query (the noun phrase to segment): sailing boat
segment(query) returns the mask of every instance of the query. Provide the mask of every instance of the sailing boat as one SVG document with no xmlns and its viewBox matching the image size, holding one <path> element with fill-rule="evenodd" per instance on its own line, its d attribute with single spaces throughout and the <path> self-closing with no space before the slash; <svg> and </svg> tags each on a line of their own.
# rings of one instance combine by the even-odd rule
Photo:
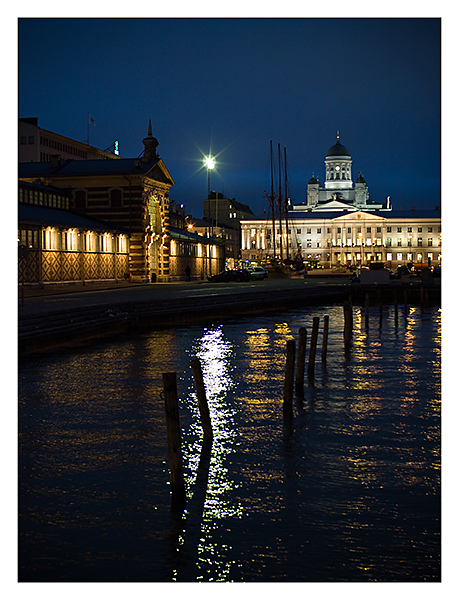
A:
<svg viewBox="0 0 459 600">
<path fill-rule="evenodd" d="M 269 201 L 272 218 L 272 231 L 273 257 L 271 260 L 271 268 L 278 274 L 282 274 L 290 276 L 302 276 L 304 271 L 304 265 L 300 247 L 296 243 L 297 251 L 295 256 L 291 259 L 289 250 L 290 248 L 289 235 L 291 235 L 288 220 L 288 199 L 287 176 L 287 164 L 286 149 L 284 146 L 284 196 L 282 193 L 282 186 L 281 151 L 279 142 L 278 144 L 278 194 L 274 194 L 274 175 L 273 162 L 272 139 L 270 145 L 271 169 L 271 193 L 269 197 L 265 190 L 265 193 Z M 279 237 L 279 247 L 280 253 L 276 256 L 276 225 L 275 202 L 276 201 L 278 211 Z M 285 217 L 285 237 L 284 239 L 283 230 L 282 222 Z"/>
</svg>

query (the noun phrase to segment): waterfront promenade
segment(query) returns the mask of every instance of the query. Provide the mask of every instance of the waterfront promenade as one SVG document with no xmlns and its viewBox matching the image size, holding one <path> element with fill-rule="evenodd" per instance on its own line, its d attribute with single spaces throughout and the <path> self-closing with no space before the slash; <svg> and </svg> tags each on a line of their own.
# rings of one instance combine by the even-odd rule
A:
<svg viewBox="0 0 459 600">
<path fill-rule="evenodd" d="M 18 347 L 20 356 L 54 348 L 64 344 L 83 343 L 89 339 L 132 332 L 144 328 L 158 328 L 166 326 L 182 326 L 198 322 L 206 323 L 216 318 L 228 318 L 305 306 L 340 302 L 350 294 L 358 298 L 364 290 L 359 284 L 353 285 L 347 275 L 339 277 L 322 277 L 314 275 L 299 279 L 275 278 L 245 283 L 212 283 L 205 281 L 162 283 L 135 283 L 123 282 L 75 284 L 19 290 L 18 299 Z M 390 286 L 385 286 L 385 293 L 400 287 L 399 281 Z M 416 290 L 416 282 L 407 288 L 412 292 Z M 431 289 L 439 293 L 439 285 Z"/>
</svg>

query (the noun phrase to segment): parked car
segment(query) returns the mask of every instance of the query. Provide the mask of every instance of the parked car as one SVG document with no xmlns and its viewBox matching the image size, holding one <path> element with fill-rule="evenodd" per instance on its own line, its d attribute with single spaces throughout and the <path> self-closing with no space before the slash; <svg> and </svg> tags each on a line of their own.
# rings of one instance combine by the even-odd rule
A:
<svg viewBox="0 0 459 600">
<path fill-rule="evenodd" d="M 235 269 L 233 270 L 226 270 L 219 273 L 215 275 L 209 276 L 208 279 L 211 282 L 227 282 L 234 281 L 238 282 L 243 281 L 250 281 L 250 275 L 248 271 L 244 269 Z"/>
<path fill-rule="evenodd" d="M 400 279 L 402 275 L 410 275 L 410 271 L 407 266 L 403 265 L 402 266 L 398 266 L 393 275 L 393 278 L 396 279 Z"/>
<path fill-rule="evenodd" d="M 252 267 L 248 267 L 247 270 L 249 272 L 251 280 L 262 280 L 268 277 L 268 273 L 264 267 L 260 266 L 254 266 Z"/>
</svg>

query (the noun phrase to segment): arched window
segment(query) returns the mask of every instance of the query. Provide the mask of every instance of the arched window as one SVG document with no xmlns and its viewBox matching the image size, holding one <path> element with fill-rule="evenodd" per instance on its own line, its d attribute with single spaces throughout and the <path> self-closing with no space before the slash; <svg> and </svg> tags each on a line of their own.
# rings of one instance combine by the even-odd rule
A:
<svg viewBox="0 0 459 600">
<path fill-rule="evenodd" d="M 122 205 L 122 190 L 118 189 L 112 189 L 110 192 L 110 196 L 111 206 L 114 207 L 121 207 Z"/>
<path fill-rule="evenodd" d="M 86 191 L 84 190 L 78 190 L 76 191 L 75 192 L 75 209 L 82 209 L 86 207 Z"/>
</svg>

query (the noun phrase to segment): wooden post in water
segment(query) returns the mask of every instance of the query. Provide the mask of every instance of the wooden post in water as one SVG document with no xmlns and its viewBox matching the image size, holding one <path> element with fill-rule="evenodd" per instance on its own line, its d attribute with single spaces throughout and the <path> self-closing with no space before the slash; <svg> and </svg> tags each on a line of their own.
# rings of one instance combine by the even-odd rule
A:
<svg viewBox="0 0 459 600">
<path fill-rule="evenodd" d="M 405 317 L 407 316 L 408 312 L 408 302 L 407 295 L 407 291 L 405 288 L 404 293 L 404 307 Z"/>
<path fill-rule="evenodd" d="M 379 310 L 379 324 L 380 328 L 382 327 L 383 311 L 382 303 L 381 294 L 380 290 L 378 290 L 378 294 Z"/>
<path fill-rule="evenodd" d="M 183 472 L 182 460 L 181 439 L 179 418 L 176 373 L 162 373 L 164 392 L 169 461 L 172 497 L 172 505 L 177 508 L 184 506 L 186 501 L 186 496 Z"/>
<path fill-rule="evenodd" d="M 394 290 L 394 317 L 395 325 L 397 328 L 398 324 L 398 303 L 397 292 L 398 291 Z"/>
<path fill-rule="evenodd" d="M 366 293 L 365 294 L 365 328 L 368 329 L 369 327 L 369 296 L 368 292 Z"/>
<path fill-rule="evenodd" d="M 305 365 L 306 347 L 307 333 L 306 328 L 300 328 L 299 331 L 298 345 L 298 349 L 296 365 L 295 388 L 297 396 L 303 397 L 304 393 L 304 377 Z"/>
<path fill-rule="evenodd" d="M 284 387 L 283 410 L 285 415 L 291 415 L 293 408 L 293 391 L 294 379 L 295 357 L 295 340 L 288 340 L 286 348 L 286 365 Z"/>
<path fill-rule="evenodd" d="M 201 363 L 198 358 L 195 358 L 190 361 L 198 403 L 200 414 L 202 427 L 204 432 L 204 436 L 213 439 L 213 432 L 211 423 L 209 409 L 205 389 L 204 383 Z"/>
<path fill-rule="evenodd" d="M 323 363 L 326 362 L 327 350 L 328 341 L 329 321 L 329 315 L 325 315 L 324 318 L 323 334 L 322 343 L 322 351 L 321 358 Z"/>
<path fill-rule="evenodd" d="M 313 324 L 309 354 L 308 367 L 308 378 L 312 380 L 314 379 L 314 374 L 315 358 L 317 345 L 317 341 L 319 325 L 319 317 L 313 317 Z"/>
</svg>

